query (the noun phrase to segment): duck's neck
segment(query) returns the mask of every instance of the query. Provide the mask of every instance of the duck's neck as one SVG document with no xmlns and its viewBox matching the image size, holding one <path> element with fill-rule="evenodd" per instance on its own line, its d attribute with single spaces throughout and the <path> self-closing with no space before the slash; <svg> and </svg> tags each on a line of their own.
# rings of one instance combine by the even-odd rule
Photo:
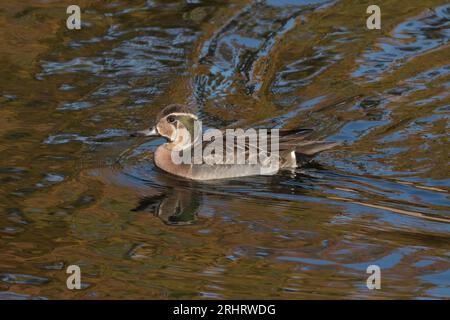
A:
<svg viewBox="0 0 450 320">
<path fill-rule="evenodd" d="M 176 136 L 174 140 L 170 142 L 166 143 L 166 147 L 170 150 L 180 151 L 191 147 L 199 143 L 201 143 L 202 139 L 202 130 L 200 126 L 194 122 L 193 126 L 189 128 L 183 126 L 179 128 Z"/>
</svg>

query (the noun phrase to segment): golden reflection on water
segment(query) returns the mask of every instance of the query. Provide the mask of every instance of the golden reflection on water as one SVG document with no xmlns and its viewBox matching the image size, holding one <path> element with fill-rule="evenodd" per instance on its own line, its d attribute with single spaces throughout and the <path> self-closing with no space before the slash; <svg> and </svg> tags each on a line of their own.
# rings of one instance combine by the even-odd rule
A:
<svg viewBox="0 0 450 320">
<path fill-rule="evenodd" d="M 0 209 L 0 298 L 78 298 L 82 299 L 183 298 L 196 299 L 247 298 L 449 298 L 449 230 L 448 119 L 450 67 L 448 40 L 449 5 L 442 1 L 410 1 L 407 5 L 394 1 L 382 1 L 382 30 L 368 31 L 365 27 L 367 2 L 356 1 L 273 1 L 187 2 L 147 1 L 77 1 L 82 10 L 83 28 L 77 32 L 65 30 L 66 8 L 71 1 L 25 1 L 7 1 L 0 7 L 0 112 L 1 116 Z M 228 126 L 313 127 L 318 138 L 346 141 L 344 146 L 320 156 L 317 161 L 297 170 L 268 177 L 253 177 L 197 184 L 163 174 L 152 165 L 152 152 L 160 140 L 130 140 L 127 132 L 149 126 L 162 106 L 174 102 L 197 104 L 200 117 L 207 126 L 223 128 Z M 367 265 L 379 264 L 383 273 L 382 290 L 372 292 L 365 287 Z M 67 291 L 65 270 L 71 263 L 81 266 L 83 291 Z"/>
</svg>

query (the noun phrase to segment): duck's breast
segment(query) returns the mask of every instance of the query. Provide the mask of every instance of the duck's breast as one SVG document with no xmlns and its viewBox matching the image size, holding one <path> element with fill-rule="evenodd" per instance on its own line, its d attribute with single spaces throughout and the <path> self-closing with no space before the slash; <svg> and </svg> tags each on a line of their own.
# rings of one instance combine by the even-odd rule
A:
<svg viewBox="0 0 450 320">
<path fill-rule="evenodd" d="M 184 163 L 179 164 L 174 162 L 172 156 L 172 152 L 163 145 L 160 145 L 156 150 L 154 156 L 155 165 L 159 168 L 167 172 L 175 175 L 184 177 L 189 178 L 191 177 L 192 166 L 188 164 L 182 164 Z"/>
</svg>

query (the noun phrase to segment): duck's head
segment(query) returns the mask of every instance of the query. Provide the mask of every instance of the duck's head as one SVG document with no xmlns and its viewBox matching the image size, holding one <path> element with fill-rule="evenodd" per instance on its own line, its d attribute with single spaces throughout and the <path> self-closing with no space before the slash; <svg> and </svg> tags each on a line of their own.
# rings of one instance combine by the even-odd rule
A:
<svg viewBox="0 0 450 320">
<path fill-rule="evenodd" d="M 152 128 L 134 133 L 133 136 L 160 136 L 165 137 L 169 142 L 165 145 L 170 149 L 181 150 L 190 146 L 193 144 L 201 133 L 201 127 L 198 118 L 188 106 L 180 104 L 173 104 L 165 107 L 156 117 L 156 125 Z"/>
</svg>

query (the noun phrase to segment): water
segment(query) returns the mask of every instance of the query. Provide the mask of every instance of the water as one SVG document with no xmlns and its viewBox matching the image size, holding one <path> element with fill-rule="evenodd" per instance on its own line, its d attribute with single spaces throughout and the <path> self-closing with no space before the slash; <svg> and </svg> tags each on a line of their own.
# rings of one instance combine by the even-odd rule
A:
<svg viewBox="0 0 450 320">
<path fill-rule="evenodd" d="M 406 6 L 395 1 L 382 1 L 382 30 L 365 29 L 366 5 L 358 1 L 141 1 L 77 1 L 82 9 L 82 31 L 69 31 L 65 27 L 67 1 L 52 2 L 29 0 L 3 3 L 0 10 L 0 112 L 2 117 L 0 152 L 0 299 L 111 298 L 286 298 L 450 298 L 450 222 L 449 209 L 448 136 L 450 65 L 448 44 L 450 7 L 445 1 L 410 1 Z M 323 154 L 307 166 L 268 177 L 251 177 L 204 183 L 186 181 L 163 173 L 152 164 L 152 153 L 162 140 L 130 139 L 127 133 L 151 125 L 154 117 L 165 104 L 182 102 L 198 105 L 200 117 L 208 127 L 310 127 L 316 129 L 316 137 L 344 141 L 344 146 Z M 71 291 L 66 288 L 66 268 L 74 263 L 82 268 L 82 291 Z M 373 263 L 382 269 L 382 290 L 368 290 L 366 268 Z"/>
</svg>

